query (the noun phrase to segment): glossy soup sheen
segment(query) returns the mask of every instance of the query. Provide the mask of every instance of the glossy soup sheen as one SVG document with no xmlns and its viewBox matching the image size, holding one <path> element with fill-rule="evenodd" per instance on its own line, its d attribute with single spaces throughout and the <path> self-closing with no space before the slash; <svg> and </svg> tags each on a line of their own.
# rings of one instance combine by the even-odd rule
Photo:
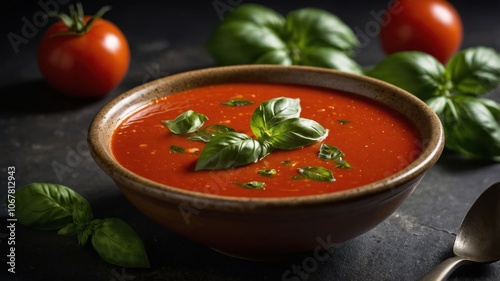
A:
<svg viewBox="0 0 500 281">
<path fill-rule="evenodd" d="M 156 101 L 130 115 L 115 131 L 112 138 L 112 152 L 119 163 L 134 173 L 158 182 L 178 188 L 200 192 L 226 196 L 249 197 L 279 197 L 302 196 L 329 193 L 353 188 L 373 182 L 400 171 L 415 159 L 421 151 L 419 134 L 412 124 L 401 115 L 367 98 L 352 94 L 320 88 L 279 84 L 235 83 L 208 86 L 170 95 Z M 257 163 L 226 170 L 211 170 L 194 171 L 195 164 L 205 142 L 186 140 L 188 135 L 174 135 L 160 121 L 171 120 L 187 110 L 192 110 L 206 115 L 209 119 L 202 128 L 215 124 L 223 124 L 254 137 L 250 127 L 250 119 L 255 108 L 262 102 L 277 97 L 300 98 L 301 117 L 315 120 L 330 131 L 324 141 L 291 151 L 276 150 Z M 298 168 L 307 166 L 321 166 L 332 170 L 335 182 L 322 182 L 305 179 L 291 179 L 299 175 Z M 325 161 L 318 158 L 320 143 L 336 146 L 345 153 L 344 159 L 351 165 L 350 169 L 335 168 L 334 161 Z M 220 103 L 235 98 L 243 98 L 256 102 L 251 105 L 233 107 L 221 105 Z M 261 180 L 266 183 L 265 190 L 249 189 L 235 184 Z M 256 172 L 263 169 L 277 169 L 277 175 L 270 177 L 261 176 Z M 173 145 L 187 149 L 185 153 L 175 153 L 169 148 Z M 283 165 L 282 162 L 288 160 L 291 165 Z"/>
</svg>

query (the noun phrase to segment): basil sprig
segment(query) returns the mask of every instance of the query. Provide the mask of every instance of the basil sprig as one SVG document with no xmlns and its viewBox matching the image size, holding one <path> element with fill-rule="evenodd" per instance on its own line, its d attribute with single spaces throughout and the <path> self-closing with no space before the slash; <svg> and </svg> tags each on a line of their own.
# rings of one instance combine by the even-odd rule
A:
<svg viewBox="0 0 500 281">
<path fill-rule="evenodd" d="M 142 241 L 133 229 L 119 218 L 94 219 L 89 202 L 68 187 L 56 184 L 42 183 L 31 183 L 16 190 L 16 219 L 23 225 L 42 230 L 58 230 L 59 235 L 77 235 L 79 245 L 85 245 L 91 235 L 92 243 L 94 248 L 104 260 L 114 265 L 130 267 L 149 267 L 149 261 Z"/>
<path fill-rule="evenodd" d="M 212 169 L 224 169 L 237 167 L 256 162 L 270 153 L 275 149 L 282 149 L 287 150 L 299 148 L 318 141 L 326 137 L 327 131 L 318 123 L 312 120 L 299 117 L 301 110 L 299 99 L 294 99 L 282 97 L 262 102 L 253 113 L 250 124 L 250 128 L 257 138 L 256 140 L 245 134 L 236 132 L 226 132 L 217 134 L 211 138 L 202 151 L 195 167 L 195 170 Z"/>
<path fill-rule="evenodd" d="M 323 10 L 312 8 L 305 8 L 292 11 L 285 17 L 273 10 L 257 4 L 242 4 L 225 15 L 225 19 L 216 28 L 209 38 L 206 44 L 207 50 L 219 64 L 226 65 L 259 63 L 260 64 L 305 65 L 331 68 L 354 73 L 362 73 L 361 67 L 351 58 L 359 44 L 357 37 L 351 29 L 335 15 Z"/>
<path fill-rule="evenodd" d="M 447 148 L 458 152 L 469 157 L 491 159 L 495 161 L 500 161 L 500 104 L 490 99 L 479 96 L 500 86 L 500 56 L 492 48 L 478 47 L 463 50 L 454 55 L 447 64 L 443 65 L 430 55 L 419 52 L 402 52 L 391 55 L 375 66 L 368 75 L 388 82 L 406 90 L 423 100 L 432 108 L 439 117 L 443 125 L 446 138 L 445 144 Z"/>
</svg>

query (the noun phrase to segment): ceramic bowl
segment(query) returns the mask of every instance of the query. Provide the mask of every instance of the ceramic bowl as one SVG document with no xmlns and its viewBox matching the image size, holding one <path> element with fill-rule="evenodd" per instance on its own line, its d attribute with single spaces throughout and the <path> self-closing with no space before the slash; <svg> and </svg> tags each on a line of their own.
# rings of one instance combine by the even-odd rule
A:
<svg viewBox="0 0 500 281">
<path fill-rule="evenodd" d="M 89 129 L 88 140 L 91 153 L 96 162 L 116 183 L 126 197 L 145 215 L 174 233 L 228 255 L 248 259 L 278 259 L 293 255 L 308 253 L 320 256 L 323 250 L 361 235 L 379 224 L 394 212 L 414 190 L 426 172 L 438 159 L 443 149 L 444 139 L 440 121 L 427 105 L 407 92 L 384 82 L 366 77 L 320 68 L 295 66 L 246 65 L 239 66 L 208 68 L 169 76 L 140 86 L 124 93 L 107 104 L 95 117 Z M 157 98 L 188 89 L 224 82 L 260 82 L 287 83 L 325 87 L 368 97 L 386 105 L 407 116 L 419 130 L 422 137 L 422 154 L 408 166 L 399 172 L 381 180 L 349 190 L 322 195 L 288 198 L 265 199 L 224 197 L 183 190 L 151 181 L 127 170 L 116 161 L 111 153 L 110 142 L 113 131 L 126 116 Z"/>
</svg>

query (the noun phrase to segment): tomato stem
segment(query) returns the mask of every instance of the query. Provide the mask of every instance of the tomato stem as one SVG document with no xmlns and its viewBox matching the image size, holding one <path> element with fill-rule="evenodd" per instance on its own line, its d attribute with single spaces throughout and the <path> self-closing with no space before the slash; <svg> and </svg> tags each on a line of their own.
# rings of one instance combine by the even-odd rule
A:
<svg viewBox="0 0 500 281">
<path fill-rule="evenodd" d="M 60 13 L 56 15 L 70 30 L 70 31 L 61 32 L 53 34 L 52 36 L 69 35 L 82 35 L 88 32 L 95 21 L 96 20 L 103 17 L 104 14 L 112 8 L 108 5 L 103 7 L 85 23 L 84 20 L 84 13 L 83 6 L 79 1 L 76 5 L 76 10 L 74 5 L 69 5 L 69 14 Z"/>
</svg>

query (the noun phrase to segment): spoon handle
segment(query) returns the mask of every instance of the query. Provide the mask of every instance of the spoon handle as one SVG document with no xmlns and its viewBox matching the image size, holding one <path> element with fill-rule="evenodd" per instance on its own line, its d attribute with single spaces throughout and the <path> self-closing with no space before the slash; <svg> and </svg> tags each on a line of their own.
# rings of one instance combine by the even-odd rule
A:
<svg viewBox="0 0 500 281">
<path fill-rule="evenodd" d="M 459 257 L 452 257 L 445 260 L 435 267 L 429 272 L 420 279 L 420 281 L 442 281 L 447 279 L 455 269 L 462 265 L 470 262 L 469 260 Z"/>
</svg>

